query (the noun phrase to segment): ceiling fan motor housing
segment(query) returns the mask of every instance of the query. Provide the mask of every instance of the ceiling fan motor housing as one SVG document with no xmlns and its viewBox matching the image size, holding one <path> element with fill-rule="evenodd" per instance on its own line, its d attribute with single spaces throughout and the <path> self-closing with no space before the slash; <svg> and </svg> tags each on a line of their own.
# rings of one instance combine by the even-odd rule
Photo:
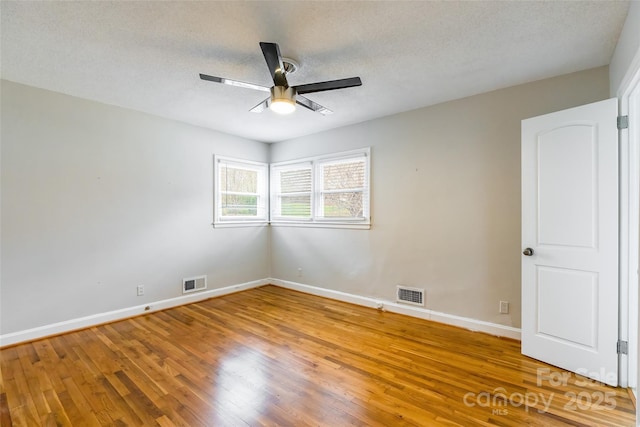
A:
<svg viewBox="0 0 640 427">
<path fill-rule="evenodd" d="M 294 87 L 280 86 L 272 86 L 271 89 L 271 103 L 270 108 L 275 111 L 285 114 L 291 112 L 295 109 L 296 101 L 296 90 Z"/>
</svg>

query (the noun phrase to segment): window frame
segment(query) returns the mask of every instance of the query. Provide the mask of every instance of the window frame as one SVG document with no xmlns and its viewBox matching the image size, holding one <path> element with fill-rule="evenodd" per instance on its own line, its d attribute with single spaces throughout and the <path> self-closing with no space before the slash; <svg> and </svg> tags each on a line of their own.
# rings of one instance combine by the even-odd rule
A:
<svg viewBox="0 0 640 427">
<path fill-rule="evenodd" d="M 276 226 L 312 227 L 370 229 L 371 225 L 370 205 L 371 185 L 371 152 L 370 147 L 359 149 L 274 163 L 270 163 L 270 224 Z M 364 159 L 365 165 L 364 175 L 365 182 L 361 190 L 363 194 L 363 218 L 329 217 L 322 216 L 320 209 L 323 205 L 323 194 L 330 193 L 345 193 L 350 191 L 338 190 L 323 190 L 320 185 L 322 177 L 322 166 L 333 163 L 347 162 L 351 159 L 360 159 Z M 278 205 L 277 199 L 282 196 L 278 191 L 275 173 L 284 169 L 293 169 L 307 164 L 311 164 L 312 174 L 311 197 L 311 218 L 296 218 L 279 216 L 277 211 Z"/>
<path fill-rule="evenodd" d="M 269 165 L 263 162 L 259 162 L 218 155 L 214 155 L 214 185 L 213 227 L 220 227 L 257 226 L 268 224 L 269 220 Z M 257 198 L 256 211 L 256 216 L 235 216 L 223 215 L 222 210 L 222 195 L 230 192 L 224 191 L 220 188 L 221 180 L 219 176 L 222 163 L 229 166 L 257 172 L 257 193 L 245 193 L 248 195 L 255 195 Z"/>
</svg>

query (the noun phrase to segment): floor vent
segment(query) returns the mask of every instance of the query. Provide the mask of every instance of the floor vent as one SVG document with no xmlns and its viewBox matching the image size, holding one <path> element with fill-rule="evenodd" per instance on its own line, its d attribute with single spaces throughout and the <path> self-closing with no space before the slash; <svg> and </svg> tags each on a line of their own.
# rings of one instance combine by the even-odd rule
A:
<svg viewBox="0 0 640 427">
<path fill-rule="evenodd" d="M 424 289 L 414 288 L 402 286 L 397 286 L 397 302 L 411 304 L 415 305 L 424 306 Z"/>
<path fill-rule="evenodd" d="M 183 279 L 183 293 L 187 293 L 192 292 L 199 291 L 207 288 L 207 276 L 207 275 Z"/>
</svg>

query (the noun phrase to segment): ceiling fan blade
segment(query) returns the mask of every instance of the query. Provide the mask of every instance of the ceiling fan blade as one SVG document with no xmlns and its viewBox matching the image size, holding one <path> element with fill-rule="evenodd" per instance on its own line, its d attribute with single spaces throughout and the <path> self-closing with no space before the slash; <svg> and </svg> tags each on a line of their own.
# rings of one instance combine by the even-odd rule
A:
<svg viewBox="0 0 640 427">
<path fill-rule="evenodd" d="M 270 106 L 271 102 L 271 98 L 269 97 L 255 106 L 251 109 L 249 111 L 253 113 L 260 113 L 262 112 Z"/>
<path fill-rule="evenodd" d="M 296 103 L 310 110 L 314 111 L 324 115 L 328 115 L 333 114 L 333 111 L 301 95 L 296 95 Z"/>
<path fill-rule="evenodd" d="M 319 92 L 324 91 L 340 89 L 358 86 L 362 85 L 361 79 L 358 77 L 349 78 L 329 81 L 300 85 L 294 87 L 298 94 L 302 94 Z"/>
<path fill-rule="evenodd" d="M 286 79 L 284 66 L 278 44 L 274 43 L 260 42 L 260 46 L 262 50 L 265 60 L 269 69 L 275 85 L 289 87 Z"/>
<path fill-rule="evenodd" d="M 270 92 L 270 88 L 259 85 L 229 79 L 201 74 L 200 73 L 200 78 L 203 80 L 234 86 L 240 87 L 257 90 L 268 92 Z"/>
</svg>

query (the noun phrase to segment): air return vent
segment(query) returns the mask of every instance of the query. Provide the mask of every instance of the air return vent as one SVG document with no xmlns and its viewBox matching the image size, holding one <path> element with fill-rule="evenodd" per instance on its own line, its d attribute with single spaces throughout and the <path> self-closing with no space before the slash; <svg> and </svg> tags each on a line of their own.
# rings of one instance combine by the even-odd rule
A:
<svg viewBox="0 0 640 427">
<path fill-rule="evenodd" d="M 183 293 L 188 293 L 202 290 L 207 288 L 207 279 L 206 275 L 201 276 L 183 279 Z"/>
<path fill-rule="evenodd" d="M 424 306 L 424 289 L 414 288 L 403 286 L 397 286 L 397 294 L 396 301 L 402 303 Z"/>
</svg>

